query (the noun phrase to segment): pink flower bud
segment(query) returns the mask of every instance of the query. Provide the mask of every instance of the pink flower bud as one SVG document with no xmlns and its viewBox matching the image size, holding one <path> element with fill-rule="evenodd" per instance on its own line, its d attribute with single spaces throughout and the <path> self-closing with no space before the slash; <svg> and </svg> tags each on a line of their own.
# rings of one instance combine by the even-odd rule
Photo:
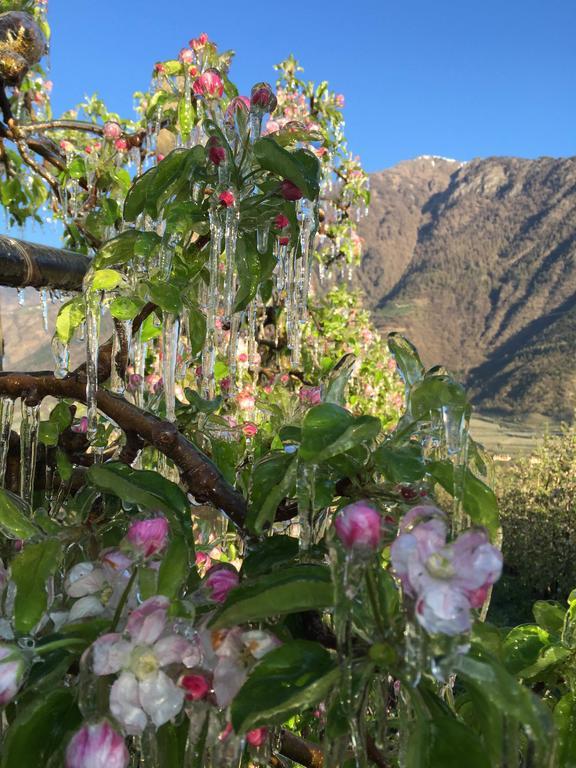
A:
<svg viewBox="0 0 576 768">
<path fill-rule="evenodd" d="M 274 225 L 276 229 L 280 230 L 284 229 L 289 226 L 290 223 L 288 218 L 283 214 L 278 214 L 274 220 Z"/>
<path fill-rule="evenodd" d="M 226 158 L 226 151 L 224 147 L 220 145 L 216 137 L 211 137 L 207 143 L 206 147 L 208 151 L 208 158 L 214 165 L 218 166 L 225 162 Z"/>
<path fill-rule="evenodd" d="M 269 113 L 273 112 L 277 105 L 277 100 L 272 88 L 268 83 L 262 82 L 253 86 L 251 93 L 251 107 L 257 111 L 263 113 L 267 112 Z"/>
<path fill-rule="evenodd" d="M 229 592 L 239 584 L 239 577 L 238 573 L 233 567 L 224 565 L 215 565 L 208 573 L 206 577 L 205 582 L 211 600 L 220 603 L 225 601 Z"/>
<path fill-rule="evenodd" d="M 194 82 L 192 87 L 195 94 L 209 98 L 221 98 L 224 90 L 224 85 L 219 73 L 214 69 L 209 69 L 197 78 Z"/>
<path fill-rule="evenodd" d="M 263 745 L 266 741 L 268 737 L 268 730 L 266 727 L 262 727 L 249 731 L 246 735 L 246 740 L 248 744 L 254 747 L 259 747 Z"/>
<path fill-rule="evenodd" d="M 119 151 L 126 151 L 128 148 L 128 144 L 127 140 L 123 138 L 119 138 L 114 142 L 115 148 Z"/>
<path fill-rule="evenodd" d="M 180 61 L 186 64 L 190 64 L 194 61 L 195 55 L 194 51 L 190 48 L 184 48 L 179 52 L 179 57 Z"/>
<path fill-rule="evenodd" d="M 143 380 L 141 375 L 137 374 L 131 374 L 128 379 L 127 387 L 129 391 L 136 391 L 141 385 Z"/>
<path fill-rule="evenodd" d="M 233 193 L 229 190 L 223 192 L 219 194 L 218 198 L 221 204 L 227 208 L 233 206 L 235 203 L 235 197 Z"/>
<path fill-rule="evenodd" d="M 236 113 L 240 112 L 247 115 L 250 107 L 250 100 L 244 96 L 238 96 L 231 100 L 225 112 L 225 122 L 233 125 Z"/>
<path fill-rule="evenodd" d="M 163 73 L 166 71 L 165 66 L 162 62 L 157 62 L 154 67 L 156 73 Z"/>
<path fill-rule="evenodd" d="M 184 675 L 179 679 L 178 684 L 185 692 L 185 697 L 187 701 L 197 701 L 206 698 L 211 688 L 210 684 L 204 675 L 196 674 L 187 674 L 189 675 Z"/>
<path fill-rule="evenodd" d="M 258 432 L 258 428 L 255 424 L 251 422 L 248 422 L 242 426 L 242 431 L 246 438 L 253 438 Z"/>
<path fill-rule="evenodd" d="M 379 546 L 381 538 L 381 517 L 379 512 L 362 500 L 342 508 L 338 514 L 334 523 L 337 536 L 347 549 L 375 551 Z"/>
<path fill-rule="evenodd" d="M 14 699 L 20 688 L 23 682 L 26 665 L 24 658 L 18 649 L 15 645 L 0 644 L 0 706 L 5 706 Z"/>
<path fill-rule="evenodd" d="M 289 201 L 295 201 L 301 199 L 303 195 L 302 191 L 291 181 L 286 179 L 281 183 L 279 191 L 283 198 Z"/>
<path fill-rule="evenodd" d="M 238 362 L 242 363 L 246 363 L 248 361 L 248 357 L 246 353 L 239 353 L 237 357 Z"/>
<path fill-rule="evenodd" d="M 201 50 L 207 43 L 209 39 L 207 33 L 201 33 L 198 37 L 193 39 L 189 41 L 189 45 L 195 50 Z"/>
<path fill-rule="evenodd" d="M 113 729 L 108 721 L 103 720 L 93 724 L 86 724 L 75 733 L 70 742 L 66 751 L 65 762 L 66 768 L 127 768 L 129 761 L 129 754 L 124 741 L 119 733 Z"/>
<path fill-rule="evenodd" d="M 169 529 L 168 521 L 163 517 L 157 517 L 149 519 L 133 522 L 127 531 L 126 538 L 132 548 L 145 557 L 149 557 L 163 550 L 166 545 Z"/>
<path fill-rule="evenodd" d="M 281 246 L 286 246 L 288 245 L 290 241 L 290 237 L 284 236 L 279 238 L 278 237 L 278 241 Z"/>
<path fill-rule="evenodd" d="M 118 122 L 110 121 L 105 123 L 103 131 L 103 134 L 106 139 L 115 140 L 120 138 L 122 134 L 122 129 Z"/>
<path fill-rule="evenodd" d="M 75 433 L 82 434 L 86 434 L 88 429 L 88 421 L 87 417 L 81 417 L 80 421 L 70 427 L 71 431 Z"/>
<path fill-rule="evenodd" d="M 345 99 L 344 95 L 338 93 L 335 97 L 335 103 L 338 107 L 343 108 L 345 103 Z"/>
<path fill-rule="evenodd" d="M 61 140 L 60 143 L 60 148 L 66 153 L 70 153 L 74 151 L 74 145 L 70 142 L 66 140 Z"/>
</svg>

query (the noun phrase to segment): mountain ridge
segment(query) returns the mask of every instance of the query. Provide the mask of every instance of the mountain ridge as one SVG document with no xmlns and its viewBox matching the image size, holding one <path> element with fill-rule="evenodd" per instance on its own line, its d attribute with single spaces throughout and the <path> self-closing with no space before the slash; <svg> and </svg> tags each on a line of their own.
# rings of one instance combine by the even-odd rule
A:
<svg viewBox="0 0 576 768">
<path fill-rule="evenodd" d="M 508 415 L 535 412 L 561 419 L 572 417 L 575 399 L 575 370 L 569 351 L 576 340 L 576 157 L 527 159 L 510 157 L 491 157 L 463 162 L 423 155 L 371 176 L 372 200 L 369 217 L 360 225 L 366 248 L 357 277 L 379 328 L 404 332 L 418 346 L 427 365 L 442 363 L 452 370 L 469 386 L 474 403 L 482 409 L 499 411 Z"/>
</svg>

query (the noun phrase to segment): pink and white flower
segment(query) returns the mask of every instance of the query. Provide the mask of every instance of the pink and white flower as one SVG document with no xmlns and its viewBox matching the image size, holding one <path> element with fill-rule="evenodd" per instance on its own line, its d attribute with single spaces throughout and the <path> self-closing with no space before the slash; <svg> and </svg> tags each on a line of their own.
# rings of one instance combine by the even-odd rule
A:
<svg viewBox="0 0 576 768">
<path fill-rule="evenodd" d="M 12 701 L 22 686 L 27 665 L 24 657 L 15 645 L 0 644 L 0 707 L 4 707 Z"/>
<path fill-rule="evenodd" d="M 322 399 L 321 394 L 321 386 L 316 386 L 314 387 L 302 387 L 299 391 L 299 398 L 301 403 L 312 406 L 320 404 Z"/>
<path fill-rule="evenodd" d="M 122 129 L 119 123 L 112 121 L 107 121 L 104 126 L 103 133 L 104 137 L 110 140 L 116 140 L 120 138 L 122 134 Z"/>
<path fill-rule="evenodd" d="M 69 612 L 58 616 L 58 625 L 73 623 L 84 618 L 111 615 L 117 606 L 130 578 L 130 568 L 133 562 L 118 550 L 109 550 L 102 553 L 100 563 L 87 562 L 81 562 L 72 567 L 67 574 L 64 584 L 64 588 L 67 595 L 75 600 Z M 129 597 L 129 606 L 134 600 L 134 594 Z"/>
<path fill-rule="evenodd" d="M 66 768 L 126 768 L 129 764 L 129 752 L 123 739 L 119 733 L 115 731 L 107 720 L 103 720 L 96 723 L 83 725 L 73 736 L 66 750 L 65 761 Z"/>
<path fill-rule="evenodd" d="M 453 542 L 446 543 L 448 528 L 445 514 L 433 506 L 420 505 L 411 509 L 403 519 L 400 528 L 400 534 L 391 546 L 391 558 L 393 569 L 400 580 L 406 594 L 415 600 L 415 615 L 420 624 L 431 634 L 457 635 L 469 631 L 471 626 L 471 609 L 480 607 L 485 599 L 491 586 L 499 579 L 502 568 L 502 554 L 489 541 L 486 531 L 480 528 L 473 528 L 463 533 Z"/>
<path fill-rule="evenodd" d="M 221 98 L 224 90 L 224 85 L 220 75 L 217 70 L 209 69 L 197 78 L 194 82 L 192 86 L 193 91 L 196 95 L 203 96 L 207 98 Z"/>
<path fill-rule="evenodd" d="M 119 674 L 110 691 L 110 710 L 129 736 L 143 733 L 150 720 L 158 728 L 175 717 L 182 709 L 185 693 L 163 669 L 175 665 L 191 667 L 198 665 L 201 657 L 199 650 L 183 637 L 174 633 L 167 633 L 168 597 L 156 596 L 147 600 L 129 616 L 125 632 L 102 635 L 92 646 L 92 668 L 95 675 Z"/>
</svg>

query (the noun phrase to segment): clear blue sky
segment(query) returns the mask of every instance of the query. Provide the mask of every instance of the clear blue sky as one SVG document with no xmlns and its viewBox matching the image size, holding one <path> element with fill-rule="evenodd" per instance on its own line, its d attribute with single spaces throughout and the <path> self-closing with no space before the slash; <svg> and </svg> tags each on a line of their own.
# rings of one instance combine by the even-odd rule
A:
<svg viewBox="0 0 576 768">
<path fill-rule="evenodd" d="M 576 0 L 349 0 L 302 3 L 220 0 L 50 0 L 49 18 L 53 31 L 50 75 L 54 82 L 53 103 L 56 113 L 80 100 L 84 94 L 98 92 L 113 109 L 127 115 L 132 107 L 132 92 L 147 86 L 153 61 L 175 56 L 188 39 L 204 31 L 224 49 L 232 48 L 237 52 L 231 75 L 245 92 L 257 80 L 274 80 L 273 64 L 293 51 L 310 79 L 325 79 L 346 97 L 345 114 L 350 145 L 371 172 L 421 154 L 438 154 L 463 160 L 488 155 L 557 156 L 576 154 Z"/>
</svg>

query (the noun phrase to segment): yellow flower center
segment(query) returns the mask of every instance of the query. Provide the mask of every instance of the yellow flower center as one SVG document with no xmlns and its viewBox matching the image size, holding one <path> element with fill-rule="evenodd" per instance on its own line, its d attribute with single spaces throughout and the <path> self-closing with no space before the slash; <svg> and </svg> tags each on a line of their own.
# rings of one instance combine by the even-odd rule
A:
<svg viewBox="0 0 576 768">
<path fill-rule="evenodd" d="M 131 666 L 133 672 L 140 681 L 155 675 L 159 668 L 158 662 L 154 654 L 148 648 L 136 647 L 132 653 Z"/>
<path fill-rule="evenodd" d="M 449 579 L 454 576 L 454 569 L 451 561 L 437 552 L 431 555 L 426 562 L 427 569 L 432 576 L 441 579 Z"/>
</svg>

